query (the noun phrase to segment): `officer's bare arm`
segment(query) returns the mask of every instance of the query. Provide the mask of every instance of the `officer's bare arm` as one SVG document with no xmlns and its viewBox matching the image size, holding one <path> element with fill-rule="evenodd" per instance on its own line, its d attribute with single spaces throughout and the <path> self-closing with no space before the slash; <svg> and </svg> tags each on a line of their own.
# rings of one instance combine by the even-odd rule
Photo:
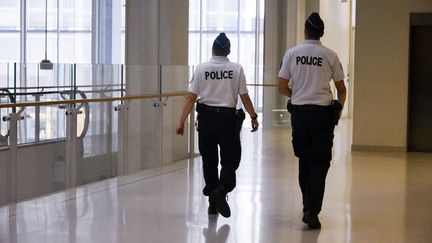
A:
<svg viewBox="0 0 432 243">
<path fill-rule="evenodd" d="M 289 80 L 285 79 L 281 77 L 279 77 L 279 93 L 288 97 L 291 97 L 292 91 L 292 89 L 288 87 Z"/>
<path fill-rule="evenodd" d="M 346 88 L 343 80 L 339 80 L 341 81 L 335 81 L 335 88 L 336 86 L 338 100 L 339 102 L 342 106 L 343 108 L 346 98 Z"/>
<path fill-rule="evenodd" d="M 255 111 L 252 103 L 248 94 L 247 93 L 245 94 L 241 94 L 240 97 L 245 108 L 248 113 L 251 117 L 256 117 L 257 115 Z"/>
<path fill-rule="evenodd" d="M 197 94 L 196 94 L 189 92 L 185 100 L 182 112 L 179 122 L 179 124 L 176 131 L 177 135 L 183 135 L 184 127 L 184 123 L 192 109 L 195 102 L 196 102 L 197 98 Z"/>
<path fill-rule="evenodd" d="M 256 113 L 252 103 L 248 94 L 247 93 L 245 94 L 240 94 L 240 97 L 244 106 L 246 110 L 250 116 L 252 120 L 251 119 L 252 128 L 251 132 L 254 132 L 258 130 L 259 124 L 257 119 L 258 115 Z"/>
</svg>

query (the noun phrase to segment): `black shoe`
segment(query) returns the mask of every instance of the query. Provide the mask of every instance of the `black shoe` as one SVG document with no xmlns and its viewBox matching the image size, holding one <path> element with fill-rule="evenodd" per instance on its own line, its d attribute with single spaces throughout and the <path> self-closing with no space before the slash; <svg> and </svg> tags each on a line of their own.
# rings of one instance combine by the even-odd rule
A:
<svg viewBox="0 0 432 243">
<path fill-rule="evenodd" d="M 221 185 L 215 189 L 211 192 L 209 200 L 210 200 L 211 204 L 215 204 L 218 212 L 223 216 L 227 218 L 231 216 L 230 208 L 226 200 L 226 193 L 223 185 Z"/>
<path fill-rule="evenodd" d="M 308 221 L 307 223 L 309 228 L 312 229 L 319 229 L 321 228 L 321 224 L 318 218 L 318 215 L 314 214 L 310 214 L 307 220 Z"/>
<path fill-rule="evenodd" d="M 216 205 L 214 203 L 210 203 L 208 209 L 208 214 L 211 215 L 217 215 L 218 213 Z"/>
<path fill-rule="evenodd" d="M 304 212 L 304 214 L 302 220 L 305 224 L 308 224 L 309 223 L 310 213 L 311 212 L 306 211 L 308 212 Z"/>
</svg>

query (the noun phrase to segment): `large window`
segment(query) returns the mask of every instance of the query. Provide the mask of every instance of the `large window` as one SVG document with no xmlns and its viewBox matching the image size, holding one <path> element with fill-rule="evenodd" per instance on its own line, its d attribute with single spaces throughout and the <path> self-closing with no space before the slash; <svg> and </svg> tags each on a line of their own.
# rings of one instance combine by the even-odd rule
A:
<svg viewBox="0 0 432 243">
<path fill-rule="evenodd" d="M 20 59 L 20 0 L 0 0 L 0 57 L 0 61 L 19 61 Z"/>
<path fill-rule="evenodd" d="M 125 0 L 114 0 L 108 1 L 96 0 L 0 0 L 0 62 L 39 63 L 45 56 L 45 23 L 47 31 L 47 58 L 55 63 L 90 63 L 119 64 L 124 62 Z"/>
<path fill-rule="evenodd" d="M 231 54 L 228 56 L 231 61 L 240 63 L 244 68 L 248 84 L 263 84 L 263 34 L 264 12 L 264 0 L 258 0 L 254 1 L 248 0 L 190 0 L 189 23 L 189 64 L 194 65 L 209 60 L 212 54 L 211 49 L 214 40 L 220 32 L 225 32 L 231 43 Z M 249 93 L 257 109 L 261 112 L 262 106 L 262 87 L 248 86 Z"/>
<path fill-rule="evenodd" d="M 125 15 L 125 0 L 0 0 L 0 89 L 0 103 L 6 103 L 10 102 L 7 92 L 17 92 L 17 102 L 61 99 L 58 94 L 40 96 L 36 95 L 23 95 L 22 93 L 28 92 L 49 91 L 46 89 L 35 89 L 35 87 L 50 86 L 66 86 L 71 85 L 71 76 L 76 75 L 76 85 L 100 85 L 100 67 L 85 64 L 119 64 L 124 63 Z M 26 117 L 20 124 L 19 142 L 23 143 L 55 138 L 64 137 L 64 129 L 59 128 L 59 124 L 64 123 L 64 112 L 48 107 L 43 107 L 39 110 L 34 107 L 27 107 L 22 115 Z M 54 70 L 40 70 L 38 65 L 45 57 L 45 52 L 49 60 L 56 64 Z M 7 131 L 7 122 L 0 122 L 0 134 L 5 135 Z M 1 109 L 0 116 L 4 116 L 12 111 L 6 109 Z M 94 127 L 89 128 L 89 133 L 99 129 Z M 114 80 L 110 77 L 105 85 Z M 106 70 L 113 70 L 109 66 Z"/>
</svg>

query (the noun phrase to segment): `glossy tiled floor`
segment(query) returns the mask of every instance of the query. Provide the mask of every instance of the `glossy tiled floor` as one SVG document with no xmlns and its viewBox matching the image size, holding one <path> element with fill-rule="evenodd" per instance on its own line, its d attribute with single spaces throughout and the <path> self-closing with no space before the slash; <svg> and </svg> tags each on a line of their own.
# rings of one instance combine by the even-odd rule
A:
<svg viewBox="0 0 432 243">
<path fill-rule="evenodd" d="M 289 129 L 264 129 L 255 134 L 243 132 L 243 159 L 238 174 L 238 185 L 235 191 L 228 196 L 233 215 L 229 218 L 207 216 L 207 199 L 200 194 L 203 187 L 200 157 L 191 162 L 183 161 L 163 169 L 161 176 L 152 176 L 156 171 L 147 171 L 122 178 L 109 180 L 76 189 L 21 203 L 14 207 L 0 207 L 0 242 L 105 242 L 191 242 L 237 242 L 241 243 L 264 242 L 393 242 L 432 242 L 432 154 L 381 153 L 349 152 L 349 129 L 346 122 L 338 127 L 335 140 L 334 159 L 327 178 L 327 188 L 322 212 L 320 216 L 323 226 L 321 230 L 307 230 L 301 221 L 301 208 L 300 193 L 297 182 L 297 163 L 290 144 L 291 137 Z"/>
</svg>

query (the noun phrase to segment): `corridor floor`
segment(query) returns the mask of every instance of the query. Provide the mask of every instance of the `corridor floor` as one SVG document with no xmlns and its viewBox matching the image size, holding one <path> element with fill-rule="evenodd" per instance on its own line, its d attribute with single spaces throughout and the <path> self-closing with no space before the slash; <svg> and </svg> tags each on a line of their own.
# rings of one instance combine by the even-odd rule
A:
<svg viewBox="0 0 432 243">
<path fill-rule="evenodd" d="M 201 194 L 203 185 L 200 156 L 188 161 L 183 161 L 152 171 L 145 171 L 131 175 L 95 183 L 72 190 L 43 197 L 0 208 L 0 242 L 47 243 L 72 242 L 122 242 L 126 243 L 143 242 L 173 242 L 177 243 L 214 242 L 262 243 L 283 242 L 324 243 L 353 242 L 432 242 L 432 154 L 415 153 L 351 152 L 349 145 L 350 138 L 349 125 L 345 120 L 336 130 L 334 156 L 328 175 L 323 210 L 320 215 L 322 230 L 308 230 L 301 221 L 301 196 L 297 180 L 298 166 L 291 147 L 291 130 L 286 128 L 261 129 L 255 135 L 245 129 L 242 134 L 243 155 L 237 178 L 237 188 L 228 196 L 233 216 L 229 218 L 207 216 L 207 198 Z"/>
</svg>

